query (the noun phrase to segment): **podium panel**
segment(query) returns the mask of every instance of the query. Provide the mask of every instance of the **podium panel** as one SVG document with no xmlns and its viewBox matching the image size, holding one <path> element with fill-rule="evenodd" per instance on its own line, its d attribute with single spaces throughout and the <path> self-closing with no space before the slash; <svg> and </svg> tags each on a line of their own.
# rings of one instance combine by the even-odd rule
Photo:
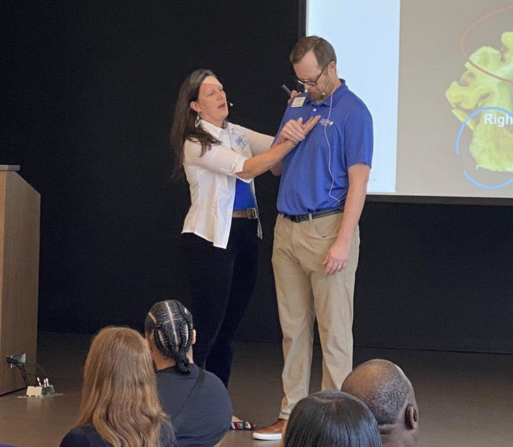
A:
<svg viewBox="0 0 513 447">
<path fill-rule="evenodd" d="M 10 367 L 5 360 L 7 356 L 25 353 L 28 363 L 36 363 L 39 266 L 39 252 L 40 196 L 18 173 L 11 171 L 0 171 L 0 395 L 20 389 L 25 386 L 18 369 Z"/>
</svg>

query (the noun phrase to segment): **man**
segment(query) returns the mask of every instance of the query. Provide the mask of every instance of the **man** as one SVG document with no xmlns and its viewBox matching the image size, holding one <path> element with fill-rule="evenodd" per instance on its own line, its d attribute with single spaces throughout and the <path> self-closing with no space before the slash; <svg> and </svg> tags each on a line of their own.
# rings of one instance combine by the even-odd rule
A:
<svg viewBox="0 0 513 447">
<path fill-rule="evenodd" d="M 305 86 L 306 92 L 295 97 L 290 101 L 284 116 L 278 140 L 290 139 L 298 143 L 295 149 L 278 165 L 272 169 L 273 173 L 282 175 L 277 205 L 279 213 L 275 228 L 273 258 L 280 322 L 283 334 L 284 367 L 282 377 L 285 396 L 282 403 L 279 419 L 275 424 L 255 431 L 253 438 L 263 440 L 281 440 L 281 431 L 295 404 L 308 395 L 311 370 L 314 319 L 317 318 L 323 354 L 323 369 L 322 390 L 339 389 L 343 381 L 352 368 L 352 349 L 353 293 L 359 246 L 358 223 L 364 204 L 372 157 L 373 139 L 371 115 L 362 101 L 348 89 L 346 82 L 337 76 L 336 55 L 332 46 L 322 38 L 312 36 L 301 39 L 296 45 L 290 57 L 298 81 Z M 301 123 L 316 115 L 321 115 L 321 120 L 305 139 Z"/>
<path fill-rule="evenodd" d="M 347 377 L 342 386 L 342 390 L 356 397 L 365 403 L 376 418 L 382 439 L 383 447 L 416 447 L 418 442 L 418 422 L 419 416 L 414 391 L 411 383 L 401 369 L 390 361 L 376 359 L 367 362 L 359 366 Z"/>
</svg>

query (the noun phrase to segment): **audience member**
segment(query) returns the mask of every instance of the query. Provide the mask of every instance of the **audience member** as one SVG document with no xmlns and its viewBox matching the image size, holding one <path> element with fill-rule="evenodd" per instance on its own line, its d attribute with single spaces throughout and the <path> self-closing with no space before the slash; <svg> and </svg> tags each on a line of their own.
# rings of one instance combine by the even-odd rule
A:
<svg viewBox="0 0 513 447">
<path fill-rule="evenodd" d="M 77 425 L 65 437 L 61 443 L 61 447 L 176 447 L 176 441 L 169 421 L 159 403 L 154 372 L 150 353 L 143 337 L 136 331 L 126 328 L 109 327 L 101 330 L 92 342 L 85 365 L 81 407 Z"/>
<path fill-rule="evenodd" d="M 196 339 L 196 332 L 193 328 L 193 321 L 190 313 L 179 301 L 169 300 L 156 303 L 149 312 L 145 322 L 145 333 L 157 372 L 157 384 L 160 400 L 164 410 L 171 418 L 180 447 L 212 447 L 220 441 L 229 429 L 233 412 L 231 402 L 226 388 L 217 376 L 198 367 L 193 361 L 192 347 Z"/>
<path fill-rule="evenodd" d="M 382 446 L 375 418 L 364 404 L 354 397 L 339 391 L 323 391 L 311 395 L 300 400 L 292 411 L 286 427 L 282 442 L 284 447 L 378 447 Z"/>
<path fill-rule="evenodd" d="M 351 372 L 342 385 L 342 391 L 349 393 L 364 402 L 376 418 L 384 447 L 416 447 L 418 441 L 419 415 L 414 390 L 411 383 L 402 370 L 391 361 L 376 359 L 364 363 Z"/>
</svg>

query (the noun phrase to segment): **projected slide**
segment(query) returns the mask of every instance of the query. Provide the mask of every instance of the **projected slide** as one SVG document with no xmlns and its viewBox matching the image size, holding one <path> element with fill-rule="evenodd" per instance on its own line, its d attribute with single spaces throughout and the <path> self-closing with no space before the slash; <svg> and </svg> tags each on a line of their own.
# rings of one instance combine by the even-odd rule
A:
<svg viewBox="0 0 513 447">
<path fill-rule="evenodd" d="M 307 4 L 307 34 L 318 34 L 333 43 L 337 51 L 339 76 L 345 79 L 349 87 L 364 100 L 373 115 L 375 127 L 375 155 L 369 192 L 377 194 L 453 197 L 490 197 L 513 198 L 513 1 L 439 0 L 368 0 L 355 2 L 350 0 L 309 0 Z"/>
<path fill-rule="evenodd" d="M 459 120 L 463 123 L 458 134 L 455 151 L 459 155 L 461 136 L 467 126 L 472 134 L 469 150 L 476 162 L 476 168 L 494 172 L 513 172 L 513 32 L 505 32 L 502 36 L 502 49 L 497 49 L 487 46 L 481 47 L 472 54 L 465 65 L 466 70 L 462 77 L 460 82 L 453 82 L 446 93 L 448 99 L 453 108 L 453 112 Z M 475 184 L 487 188 L 500 188 L 513 181 L 513 176 L 505 182 L 497 183 L 484 183 L 476 179 L 481 175 L 477 170 L 473 173 L 464 171 L 466 177 Z M 484 172 L 488 179 L 493 182 L 494 177 Z M 462 49 L 464 53 L 465 40 L 462 39 Z"/>
</svg>

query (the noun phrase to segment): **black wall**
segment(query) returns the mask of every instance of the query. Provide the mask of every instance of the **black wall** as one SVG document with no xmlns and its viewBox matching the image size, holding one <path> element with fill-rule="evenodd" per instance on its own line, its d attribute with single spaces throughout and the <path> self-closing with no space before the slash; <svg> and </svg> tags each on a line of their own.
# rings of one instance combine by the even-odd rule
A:
<svg viewBox="0 0 513 447">
<path fill-rule="evenodd" d="M 139 328 L 146 311 L 156 299 L 179 298 L 185 291 L 178 246 L 180 228 L 188 206 L 187 184 L 171 179 L 173 157 L 167 141 L 173 106 L 181 82 L 194 68 L 209 67 L 220 77 L 234 106 L 230 120 L 272 135 L 277 129 L 286 99 L 280 87 L 284 81 L 293 86 L 288 55 L 298 35 L 298 1 L 137 1 L 103 0 L 42 2 L 2 1 L 0 36 L 3 47 L 0 164 L 21 164 L 21 175 L 42 194 L 40 294 L 40 330 L 93 332 L 105 324 L 128 324 Z M 358 345 L 513 352 L 513 207 L 368 203 L 361 220 L 362 242 L 355 303 L 355 340 Z M 265 239 L 262 243 L 259 281 L 252 304 L 239 334 L 244 340 L 280 340 L 270 259 L 278 181 L 267 173 L 257 180 L 258 198 L 263 216 Z"/>
</svg>

